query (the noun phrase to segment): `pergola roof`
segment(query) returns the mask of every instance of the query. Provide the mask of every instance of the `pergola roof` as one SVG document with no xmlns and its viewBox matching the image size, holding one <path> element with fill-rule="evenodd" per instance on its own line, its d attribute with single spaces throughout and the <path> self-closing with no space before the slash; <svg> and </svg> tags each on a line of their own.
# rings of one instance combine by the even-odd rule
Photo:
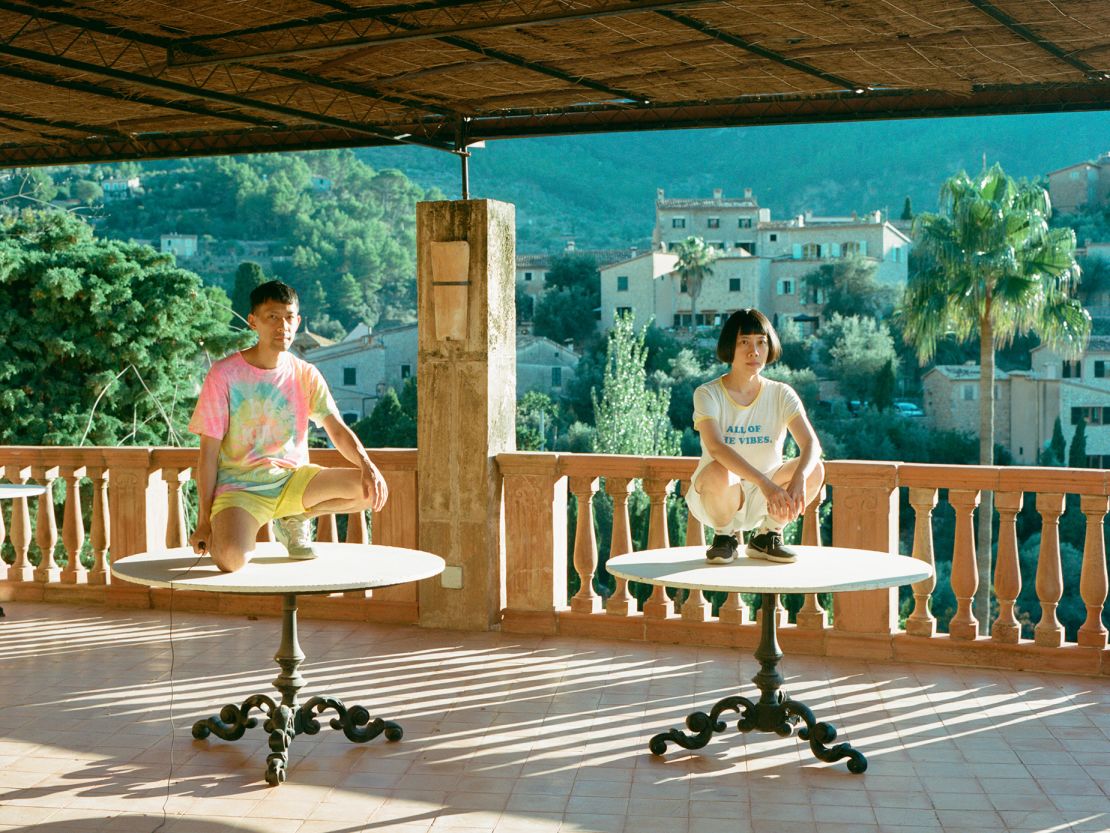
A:
<svg viewBox="0 0 1110 833">
<path fill-rule="evenodd" d="M 201 0 L 176 4 L 146 0 L 56 0 L 46 3 L 0 1 L 0 165 L 9 166 L 363 145 L 402 142 L 452 149 L 480 139 L 626 130 L 930 116 L 1105 109 L 1110 105 L 1110 3 L 1105 0 L 501 0 L 429 0 L 358 2 L 331 0 Z"/>
</svg>

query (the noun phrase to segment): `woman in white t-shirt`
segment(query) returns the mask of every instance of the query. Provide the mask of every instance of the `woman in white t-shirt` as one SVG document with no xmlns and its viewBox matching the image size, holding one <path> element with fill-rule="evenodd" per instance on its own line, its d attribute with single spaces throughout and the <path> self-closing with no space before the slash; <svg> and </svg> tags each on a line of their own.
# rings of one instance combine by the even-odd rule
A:
<svg viewBox="0 0 1110 833">
<path fill-rule="evenodd" d="M 753 530 L 745 550 L 749 557 L 782 562 L 794 561 L 795 554 L 783 544 L 782 530 L 786 524 L 800 516 L 817 495 L 824 478 L 820 445 L 799 397 L 789 385 L 762 377 L 762 370 L 781 356 L 781 344 L 768 318 L 756 309 L 742 309 L 732 314 L 724 324 L 718 340 L 717 357 L 732 366 L 728 373 L 697 388 L 694 394 L 694 425 L 701 438 L 702 454 L 685 501 L 691 513 L 716 533 L 706 556 L 710 563 L 730 563 L 737 555 L 740 531 Z M 782 454 L 787 430 L 801 450 L 797 458 L 784 462 Z"/>
</svg>

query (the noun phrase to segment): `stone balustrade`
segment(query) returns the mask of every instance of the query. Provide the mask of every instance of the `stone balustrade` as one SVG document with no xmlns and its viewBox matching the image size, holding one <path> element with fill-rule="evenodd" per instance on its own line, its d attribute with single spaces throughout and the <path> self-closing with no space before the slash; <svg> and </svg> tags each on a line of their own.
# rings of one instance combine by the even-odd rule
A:
<svg viewBox="0 0 1110 833">
<path fill-rule="evenodd" d="M 950 574 L 914 584 L 901 627 L 897 589 L 836 594 L 828 611 L 817 596 L 807 596 L 789 623 L 786 609 L 778 609 L 780 641 L 788 651 L 823 655 L 1110 675 L 1110 653 L 1103 619 L 1108 590 L 1104 527 L 1110 502 L 1110 473 L 1095 470 L 930 465 L 889 462 L 828 461 L 826 490 L 803 519 L 802 542 L 897 552 L 900 504 L 913 514 L 912 556 L 934 564 L 934 529 L 942 509 L 955 517 Z M 511 452 L 495 456 L 503 487 L 504 561 L 488 566 L 503 595 L 501 627 L 511 632 L 580 635 L 685 644 L 752 647 L 758 642 L 758 615 L 740 595 L 708 599 L 701 592 L 653 589 L 640 605 L 622 581 L 600 582 L 594 504 L 598 493 L 607 495 L 613 510 L 608 552 L 615 556 L 633 550 L 630 499 L 647 503 L 646 548 L 670 545 L 666 506 L 678 502 L 687 543 L 704 544 L 704 529 L 688 518 L 680 502 L 696 463 L 692 458 L 649 458 L 606 455 Z M 66 497 L 58 513 L 49 496 L 3 502 L 0 508 L 0 544 L 9 541 L 14 562 L 0 566 L 0 599 L 44 600 L 233 613 L 279 613 L 277 599 L 158 590 L 111 580 L 106 563 L 138 552 L 186 545 L 194 449 L 0 447 L 0 470 L 8 483 L 39 483 Z M 379 450 L 371 452 L 390 485 L 390 500 L 368 525 L 361 514 L 346 517 L 344 541 L 419 546 L 417 451 Z M 420 621 L 420 586 L 407 586 L 303 599 L 306 616 L 410 623 Z M 1058 524 L 1069 498 L 1086 522 L 1078 589 L 1087 613 L 1074 642 L 1067 641 L 1056 610 L 1065 588 Z M 971 602 L 983 578 L 977 572 L 973 516 L 983 491 L 992 491 L 999 522 L 993 584 L 994 617 L 987 635 L 976 620 Z M 1024 640 L 1017 602 L 1024 582 L 1016 544 L 1020 512 L 1031 504 L 1042 532 L 1033 581 L 1041 612 Z M 935 594 L 950 589 L 956 607 L 943 634 L 931 607 Z M 343 523 L 328 515 L 318 520 L 317 538 L 336 541 Z M 335 450 L 313 450 L 314 463 L 344 465 Z M 578 508 L 574 531 L 567 529 L 571 495 Z M 567 592 L 570 566 L 580 579 L 573 597 Z M 821 527 L 831 528 L 830 541 L 821 541 Z"/>
<path fill-rule="evenodd" d="M 128 607 L 153 607 L 226 613 L 280 613 L 280 598 L 212 594 L 149 588 L 111 579 L 107 559 L 119 560 L 139 552 L 187 546 L 189 534 L 187 499 L 197 449 L 167 448 L 102 448 L 0 447 L 0 469 L 6 482 L 46 485 L 46 495 L 3 502 L 0 512 L 0 546 L 7 539 L 15 553 L 12 565 L 0 565 L 0 599 L 88 602 Z M 391 488 L 391 497 L 382 511 L 373 515 L 369 528 L 362 512 L 346 516 L 344 541 L 354 543 L 369 542 L 372 530 L 375 543 L 406 547 L 416 547 L 416 450 L 377 450 L 373 456 Z M 416 584 L 321 597 L 307 596 L 298 604 L 306 616 L 409 623 L 417 621 L 418 603 Z M 315 536 L 320 540 L 339 541 L 339 524 L 333 515 L 319 517 Z M 60 550 L 53 495 L 58 480 L 65 481 Z M 312 450 L 311 460 L 322 465 L 347 465 L 335 450 Z M 32 566 L 29 556 L 32 540 L 37 545 L 38 565 Z M 271 527 L 261 529 L 259 540 L 273 540 Z"/>
<path fill-rule="evenodd" d="M 934 564 L 933 518 L 942 495 L 956 516 L 949 583 L 957 603 L 946 633 L 940 633 L 930 604 L 937 589 L 936 577 L 913 585 L 911 609 L 900 628 L 897 589 L 835 594 L 830 612 L 823 609 L 816 596 L 807 596 L 791 624 L 780 608 L 780 640 L 787 652 L 1110 675 L 1110 653 L 1102 618 L 1108 594 L 1104 526 L 1110 492 L 1110 473 L 1097 470 L 928 465 L 887 462 L 828 461 L 826 487 L 819 503 L 831 504 L 831 511 L 812 506 L 803 519 L 802 542 L 898 552 L 900 499 L 905 497 L 914 521 L 912 556 Z M 646 548 L 669 545 L 665 503 L 676 487 L 685 492 L 697 461 L 689 458 L 648 458 L 602 455 L 515 453 L 497 456 L 505 481 L 507 592 L 502 627 L 509 631 L 584 635 L 699 645 L 754 646 L 759 630 L 744 599 L 732 593 L 713 610 L 701 593 L 682 594 L 656 587 L 640 608 L 619 580 L 604 597 L 598 593 L 598 549 L 595 537 L 594 496 L 602 490 L 611 497 L 613 516 L 609 553 L 614 556 L 631 551 L 629 494 L 641 489 L 650 504 Z M 1067 642 L 1055 610 L 1064 590 L 1058 524 L 1068 494 L 1076 497 L 1086 525 L 1079 589 L 1087 614 L 1074 642 Z M 999 524 L 993 598 L 998 612 L 987 635 L 982 635 L 971 606 L 982 577 L 977 574 L 973 515 L 983 491 L 994 492 Z M 1036 594 L 1041 610 L 1031 639 L 1023 639 L 1014 606 L 1023 586 L 1017 547 L 1017 517 L 1025 501 L 1034 501 L 1042 532 L 1036 567 Z M 704 529 L 683 510 L 687 543 L 704 544 Z M 580 579 L 579 590 L 567 601 L 567 552 Z M 577 513 L 573 542 L 568 542 L 567 494 L 576 497 Z M 831 515 L 831 541 L 821 541 L 819 516 Z"/>
</svg>

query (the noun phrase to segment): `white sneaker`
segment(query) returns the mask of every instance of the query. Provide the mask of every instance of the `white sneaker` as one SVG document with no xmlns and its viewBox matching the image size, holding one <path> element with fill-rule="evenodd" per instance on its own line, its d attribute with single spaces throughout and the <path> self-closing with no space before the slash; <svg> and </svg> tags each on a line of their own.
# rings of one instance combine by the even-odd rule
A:
<svg viewBox="0 0 1110 833">
<path fill-rule="evenodd" d="M 317 554 L 312 545 L 310 519 L 303 515 L 297 515 L 274 520 L 275 535 L 280 543 L 285 547 L 290 558 L 297 560 L 309 560 L 317 558 Z"/>
</svg>

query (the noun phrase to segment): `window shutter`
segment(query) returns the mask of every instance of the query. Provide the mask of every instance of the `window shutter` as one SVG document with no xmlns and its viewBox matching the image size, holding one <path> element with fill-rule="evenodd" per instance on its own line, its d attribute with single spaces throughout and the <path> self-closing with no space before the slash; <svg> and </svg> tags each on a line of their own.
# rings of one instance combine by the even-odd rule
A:
<svg viewBox="0 0 1110 833">
<path fill-rule="evenodd" d="M 792 247 L 792 259 L 802 259 L 802 248 L 801 244 L 795 243 Z"/>
<path fill-rule="evenodd" d="M 841 258 L 841 247 L 839 243 L 831 243 L 831 258 Z"/>
<path fill-rule="evenodd" d="M 860 246 L 859 251 L 862 256 L 867 256 L 868 252 L 867 245 L 867 240 L 862 240 L 859 245 Z"/>
</svg>

